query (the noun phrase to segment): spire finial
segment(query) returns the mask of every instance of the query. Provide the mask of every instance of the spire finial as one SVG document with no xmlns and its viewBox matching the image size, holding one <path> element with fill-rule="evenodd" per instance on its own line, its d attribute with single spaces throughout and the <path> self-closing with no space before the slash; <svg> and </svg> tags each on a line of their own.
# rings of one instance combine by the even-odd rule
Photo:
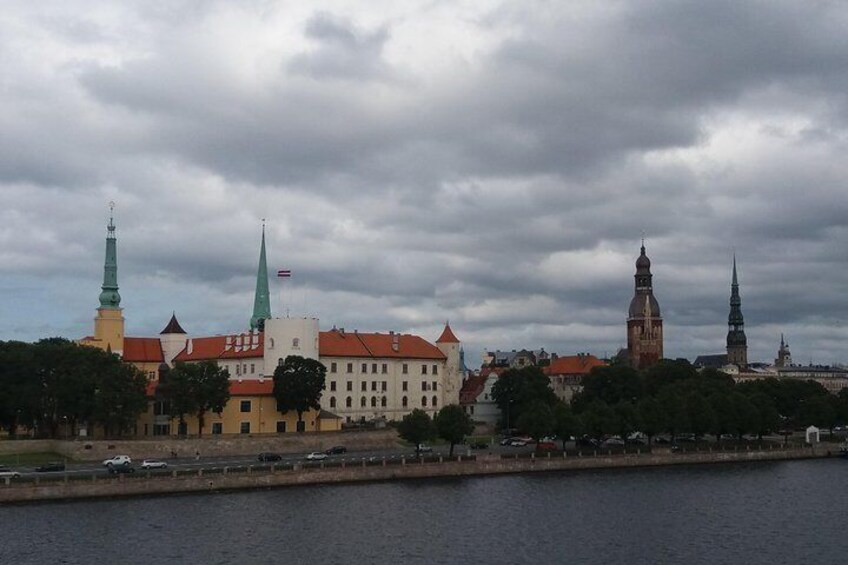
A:
<svg viewBox="0 0 848 565">
<path fill-rule="evenodd" d="M 733 264 L 732 281 L 732 285 L 738 285 L 737 271 L 736 260 L 735 250 L 734 249 L 733 255 L 732 266 Z"/>
</svg>

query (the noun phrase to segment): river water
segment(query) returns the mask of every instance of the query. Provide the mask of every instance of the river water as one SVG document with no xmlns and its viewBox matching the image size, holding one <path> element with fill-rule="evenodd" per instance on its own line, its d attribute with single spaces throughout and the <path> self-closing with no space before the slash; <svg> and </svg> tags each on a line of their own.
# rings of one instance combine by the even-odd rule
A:
<svg viewBox="0 0 848 565">
<path fill-rule="evenodd" d="M 0 564 L 169 564 L 176 563 L 443 564 L 466 563 L 496 564 L 611 563 L 646 564 L 848 564 L 848 460 L 827 460 L 577 472 L 327 486 L 309 486 L 246 492 L 42 504 L 0 507 Z"/>
</svg>

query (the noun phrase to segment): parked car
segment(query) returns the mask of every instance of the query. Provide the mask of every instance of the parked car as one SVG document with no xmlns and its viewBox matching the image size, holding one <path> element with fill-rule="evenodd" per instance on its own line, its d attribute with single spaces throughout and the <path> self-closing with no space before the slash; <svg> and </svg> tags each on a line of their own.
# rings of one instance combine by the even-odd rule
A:
<svg viewBox="0 0 848 565">
<path fill-rule="evenodd" d="M 418 444 L 417 449 L 418 453 L 430 453 L 434 450 L 429 446 L 425 444 Z"/>
<path fill-rule="evenodd" d="M 103 466 L 109 467 L 118 466 L 127 466 L 132 464 L 132 461 L 130 457 L 126 455 L 117 455 L 109 459 L 107 459 L 102 462 Z"/>
<path fill-rule="evenodd" d="M 122 464 L 118 465 L 112 465 L 108 466 L 108 473 L 113 475 L 118 474 L 131 474 L 135 472 L 135 468 L 130 464 Z"/>
<path fill-rule="evenodd" d="M 279 461 L 283 458 L 280 454 L 268 452 L 263 452 L 258 455 L 258 460 L 261 462 L 272 462 Z"/>
<path fill-rule="evenodd" d="M 600 447 L 600 441 L 587 435 L 585 435 L 576 440 L 578 447 Z"/>
<path fill-rule="evenodd" d="M 21 476 L 19 472 L 13 470 L 8 467 L 4 466 L 0 466 L 0 478 L 18 478 Z"/>
<path fill-rule="evenodd" d="M 619 437 L 614 436 L 606 439 L 601 443 L 601 447 L 607 448 L 616 447 L 621 447 L 625 445 L 625 442 Z"/>
<path fill-rule="evenodd" d="M 326 450 L 325 453 L 329 455 L 343 454 L 347 452 L 347 451 L 346 447 L 342 446 L 335 446 Z"/>
<path fill-rule="evenodd" d="M 489 443 L 482 441 L 477 441 L 469 444 L 469 447 L 476 450 L 481 449 L 486 449 L 489 447 Z"/>
<path fill-rule="evenodd" d="M 65 471 L 65 462 L 49 462 L 35 468 L 35 472 L 58 472 Z"/>
<path fill-rule="evenodd" d="M 318 461 L 323 460 L 327 458 L 327 454 L 326 454 L 322 452 L 312 452 L 306 456 L 306 459 L 312 461 Z"/>
<path fill-rule="evenodd" d="M 163 461 L 156 459 L 144 459 L 141 464 L 141 468 L 146 470 L 151 469 L 163 469 L 168 467 L 167 463 Z"/>
<path fill-rule="evenodd" d="M 556 451 L 558 446 L 552 441 L 539 441 L 536 446 L 537 451 Z"/>
<path fill-rule="evenodd" d="M 508 446 L 513 447 L 522 447 L 527 445 L 528 443 L 525 439 L 521 438 L 511 438 L 509 441 Z"/>
</svg>

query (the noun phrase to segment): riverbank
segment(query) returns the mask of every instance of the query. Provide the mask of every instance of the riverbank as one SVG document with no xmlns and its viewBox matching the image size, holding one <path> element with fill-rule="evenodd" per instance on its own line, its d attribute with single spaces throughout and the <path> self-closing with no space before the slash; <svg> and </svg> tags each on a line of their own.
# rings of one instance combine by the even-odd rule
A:
<svg viewBox="0 0 848 565">
<path fill-rule="evenodd" d="M 825 458 L 838 455 L 837 445 L 821 444 L 815 447 L 742 451 L 663 452 L 611 455 L 593 454 L 578 456 L 551 455 L 524 457 L 504 457 L 497 455 L 484 455 L 468 457 L 420 459 L 375 459 L 352 463 L 297 464 L 280 468 L 275 466 L 227 468 L 213 470 L 175 471 L 165 474 L 141 473 L 111 477 L 96 475 L 45 477 L 32 482 L 16 482 L 13 478 L 0 482 L 0 503 L 5 503 L 94 498 L 102 498 L 274 488 L 287 486 L 401 480 L 410 479 L 566 471 L 596 469 L 687 465 Z"/>
</svg>

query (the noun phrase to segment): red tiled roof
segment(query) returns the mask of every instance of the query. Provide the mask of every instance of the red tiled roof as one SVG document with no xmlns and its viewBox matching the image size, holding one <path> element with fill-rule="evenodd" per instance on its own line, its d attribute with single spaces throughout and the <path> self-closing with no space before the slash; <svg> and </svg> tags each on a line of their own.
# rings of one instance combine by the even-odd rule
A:
<svg viewBox="0 0 848 565">
<path fill-rule="evenodd" d="M 124 342 L 123 360 L 129 362 L 156 362 L 160 363 L 164 362 L 164 357 L 159 338 L 147 338 L 125 337 Z"/>
<path fill-rule="evenodd" d="M 549 376 L 554 375 L 578 375 L 588 374 L 592 368 L 606 365 L 603 361 L 592 355 L 577 355 L 560 357 L 551 361 L 550 366 L 544 368 L 544 373 Z"/>
<path fill-rule="evenodd" d="M 237 380 L 230 380 L 230 396 L 260 396 L 273 394 L 273 379 L 264 379 L 263 381 L 255 380 L 244 380 L 240 382 Z"/>
<path fill-rule="evenodd" d="M 450 327 L 447 323 L 440 337 L 436 341 L 436 343 L 458 343 L 461 341 L 455 336 Z"/>
<path fill-rule="evenodd" d="M 259 345 L 253 348 L 243 346 L 235 347 L 237 337 L 241 337 L 243 341 L 248 341 L 252 338 L 252 334 L 243 334 L 239 336 L 231 336 L 232 345 L 227 349 L 227 336 L 219 336 L 192 338 L 188 341 L 185 348 L 175 357 L 173 361 L 196 361 L 217 359 L 250 358 L 263 357 L 264 353 L 263 336 L 260 332 L 258 337 Z M 189 341 L 191 345 L 191 353 L 189 353 Z"/>
<path fill-rule="evenodd" d="M 488 376 L 483 374 L 470 377 L 464 382 L 460 391 L 459 396 L 460 404 L 469 404 L 474 403 L 483 390 Z"/>
<path fill-rule="evenodd" d="M 446 356 L 433 344 L 418 336 L 406 334 L 355 333 L 346 333 L 336 330 L 319 333 L 319 355 L 323 357 L 357 357 L 380 358 L 403 358 L 445 360 Z"/>
</svg>

